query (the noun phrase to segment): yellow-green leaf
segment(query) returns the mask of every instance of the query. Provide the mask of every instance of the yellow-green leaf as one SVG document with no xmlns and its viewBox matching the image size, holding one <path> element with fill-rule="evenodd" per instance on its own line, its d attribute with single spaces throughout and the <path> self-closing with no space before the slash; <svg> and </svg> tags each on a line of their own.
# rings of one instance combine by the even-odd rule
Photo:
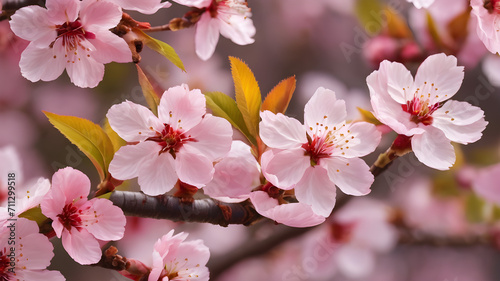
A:
<svg viewBox="0 0 500 281">
<path fill-rule="evenodd" d="M 434 20 L 429 12 L 426 12 L 427 21 L 427 25 L 428 31 L 432 39 L 436 45 L 437 46 L 441 48 L 443 48 L 445 47 L 443 42 L 440 37 L 438 29 Z"/>
<path fill-rule="evenodd" d="M 236 103 L 242 115 L 250 134 L 256 138 L 258 134 L 258 127 L 260 118 L 259 114 L 262 100 L 261 99 L 261 95 L 259 87 L 254 75 L 248 66 L 244 62 L 237 58 L 233 57 L 229 57 L 231 65 L 231 70 L 235 86 L 235 93 Z"/>
<path fill-rule="evenodd" d="M 374 116 L 372 112 L 369 111 L 359 107 L 357 107 L 358 111 L 361 113 L 362 119 L 363 121 L 376 125 L 381 125 L 382 123 Z"/>
<path fill-rule="evenodd" d="M 283 80 L 271 90 L 267 96 L 262 104 L 261 111 L 268 110 L 276 114 L 279 113 L 285 113 L 296 87 L 296 81 L 295 76 L 293 76 Z"/>
<path fill-rule="evenodd" d="M 164 42 L 151 37 L 140 30 L 135 30 L 136 34 L 143 40 L 147 47 L 148 47 L 162 55 L 182 70 L 185 71 L 184 65 L 179 57 L 175 51 L 171 46 Z"/>
<path fill-rule="evenodd" d="M 355 13 L 358 19 L 363 27 L 367 32 L 369 34 L 373 36 L 379 33 L 385 25 L 385 22 L 382 22 L 383 14 L 383 7 L 382 3 L 378 0 L 357 0 L 355 7 Z"/>
<path fill-rule="evenodd" d="M 143 94 L 148 105 L 152 112 L 156 115 L 157 115 L 157 110 L 160 100 L 160 98 L 158 94 L 157 94 L 149 80 L 138 64 L 136 64 L 136 65 L 138 72 L 138 79 L 142 89 Z"/>
<path fill-rule="evenodd" d="M 412 37 L 412 33 L 406 21 L 400 14 L 389 6 L 387 6 L 384 10 L 385 13 L 387 17 L 387 31 L 390 36 L 396 38 L 410 38 Z"/>
<path fill-rule="evenodd" d="M 103 129 L 108 136 L 113 146 L 114 150 L 114 152 L 118 151 L 119 148 L 125 145 L 126 145 L 126 141 L 121 138 L 111 127 L 107 118 L 106 117 L 103 125 Z"/>
<path fill-rule="evenodd" d="M 221 117 L 227 120 L 237 129 L 244 134 L 247 138 L 252 144 L 256 145 L 256 140 L 254 136 L 250 134 L 244 120 L 242 115 L 234 100 L 230 97 L 220 92 L 210 92 L 205 94 L 206 98 L 207 107 L 211 109 L 214 115 Z"/>
<path fill-rule="evenodd" d="M 40 226 L 44 225 L 43 224 L 47 219 L 47 217 L 41 212 L 41 208 L 39 207 L 35 207 L 30 209 L 29 209 L 20 214 L 19 217 L 21 217 L 37 222 L 38 225 Z"/>
<path fill-rule="evenodd" d="M 58 129 L 69 141 L 75 145 L 89 158 L 96 168 L 99 174 L 101 181 L 105 179 L 108 173 L 108 168 L 114 154 L 114 147 L 109 137 L 100 126 L 88 120 L 79 117 L 58 115 L 56 114 L 44 111 L 45 114 L 54 127 Z"/>
<path fill-rule="evenodd" d="M 474 223 L 481 222 L 484 220 L 484 214 L 483 212 L 485 204 L 483 200 L 476 195 L 475 194 L 471 194 L 466 198 L 465 207 L 465 211 L 467 220 Z"/>
</svg>

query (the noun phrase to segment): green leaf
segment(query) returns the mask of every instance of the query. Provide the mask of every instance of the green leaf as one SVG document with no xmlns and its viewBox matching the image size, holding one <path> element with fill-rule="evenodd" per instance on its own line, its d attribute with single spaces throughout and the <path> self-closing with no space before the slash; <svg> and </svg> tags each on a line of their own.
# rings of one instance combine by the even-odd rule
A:
<svg viewBox="0 0 500 281">
<path fill-rule="evenodd" d="M 126 141 L 121 138 L 111 127 L 107 118 L 106 117 L 103 125 L 103 129 L 108 136 L 113 146 L 114 150 L 114 152 L 118 151 L 120 147 L 126 145 Z"/>
<path fill-rule="evenodd" d="M 379 33 L 383 28 L 386 22 L 382 22 L 382 16 L 384 8 L 382 4 L 379 0 L 357 0 L 355 7 L 355 13 L 360 23 L 367 32 L 371 35 L 375 35 Z"/>
<path fill-rule="evenodd" d="M 255 138 L 257 138 L 259 130 L 258 129 L 260 117 L 261 97 L 260 89 L 254 75 L 248 66 L 244 62 L 237 58 L 233 57 L 229 57 L 231 65 L 231 70 L 235 86 L 235 91 L 236 103 L 242 115 L 246 125 L 251 135 Z"/>
<path fill-rule="evenodd" d="M 373 114 L 373 113 L 369 111 L 359 107 L 357 107 L 357 108 L 361 115 L 363 121 L 376 125 L 380 125 L 382 124 Z"/>
<path fill-rule="evenodd" d="M 485 204 L 483 200 L 481 198 L 474 194 L 470 194 L 466 199 L 465 206 L 466 217 L 469 222 L 477 223 L 478 222 L 482 222 L 483 220 L 483 209 Z"/>
<path fill-rule="evenodd" d="M 109 164 L 114 156 L 114 148 L 110 139 L 103 129 L 98 125 L 88 120 L 72 116 L 65 116 L 43 111 L 44 113 L 55 128 L 57 128 L 69 141 L 75 145 L 89 158 L 96 168 L 99 174 L 101 181 L 107 177 Z"/>
<path fill-rule="evenodd" d="M 152 112 L 156 115 L 159 115 L 157 114 L 157 110 L 160 100 L 160 98 L 158 94 L 157 94 L 149 80 L 138 64 L 136 64 L 137 69 L 138 73 L 138 79 L 142 89 L 143 94 L 148 105 Z"/>
<path fill-rule="evenodd" d="M 19 217 L 21 217 L 37 222 L 38 225 L 40 226 L 44 225 L 43 224 L 47 219 L 47 217 L 41 212 L 41 208 L 39 207 L 35 207 L 30 209 L 29 209 L 20 214 Z"/>
<path fill-rule="evenodd" d="M 276 114 L 279 113 L 285 113 L 286 110 L 292 97 L 296 87 L 296 81 L 295 76 L 293 76 L 283 80 L 271 90 L 267 96 L 262 104 L 261 111 L 268 110 Z"/>
<path fill-rule="evenodd" d="M 181 60 L 175 51 L 171 46 L 164 42 L 151 37 L 142 31 L 140 30 L 135 30 L 136 34 L 143 40 L 147 47 L 148 47 L 162 55 L 169 60 L 175 65 L 185 72 L 186 71 L 183 64 Z"/>
<path fill-rule="evenodd" d="M 230 97 L 220 92 L 210 92 L 205 94 L 206 98 L 207 107 L 211 109 L 214 115 L 221 117 L 227 120 L 237 129 L 244 134 L 251 143 L 255 145 L 257 144 L 254 136 L 250 134 L 243 118 L 242 114 L 237 106 L 235 101 Z"/>
</svg>

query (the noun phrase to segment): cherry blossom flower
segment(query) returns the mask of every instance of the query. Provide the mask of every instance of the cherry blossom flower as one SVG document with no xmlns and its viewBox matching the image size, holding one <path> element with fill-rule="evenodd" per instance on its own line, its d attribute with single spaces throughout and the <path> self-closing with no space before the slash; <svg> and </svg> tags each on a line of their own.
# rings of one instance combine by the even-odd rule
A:
<svg viewBox="0 0 500 281">
<path fill-rule="evenodd" d="M 163 8 L 167 8 L 171 6 L 171 3 L 167 2 L 165 2 L 161 3 L 161 0 L 143 0 L 139 1 L 129 0 L 108 0 L 106 1 L 112 2 L 120 6 L 121 7 L 126 10 L 134 10 L 144 14 L 152 14 L 156 13 L 159 9 Z"/>
<path fill-rule="evenodd" d="M 81 264 L 90 264 L 97 263 L 101 257 L 101 250 L 97 239 L 105 241 L 120 240 L 123 236 L 126 220 L 122 210 L 114 205 L 108 199 L 95 198 L 87 201 L 87 197 L 90 191 L 90 181 L 86 175 L 81 172 L 70 167 L 58 170 L 52 177 L 52 188 L 45 197 L 41 204 L 42 213 L 53 220 L 52 225 L 57 236 L 62 239 L 62 245 L 71 257 L 77 262 Z"/>
<path fill-rule="evenodd" d="M 209 272 L 207 267 L 205 266 L 208 261 L 210 254 L 208 248 L 204 245 L 202 240 L 188 241 L 184 241 L 188 235 L 182 232 L 174 236 L 172 231 L 160 238 L 154 246 L 153 257 L 153 264 L 151 272 L 147 281 L 175 280 L 184 281 L 198 281 L 209 280 Z"/>
<path fill-rule="evenodd" d="M 224 119 L 206 113 L 206 103 L 205 96 L 197 89 L 190 91 L 187 85 L 183 85 L 170 88 L 162 95 L 158 109 L 158 118 L 146 107 L 127 101 L 111 107 L 107 115 L 111 126 L 125 141 L 139 143 L 121 147 L 116 153 L 108 169 L 115 178 L 124 180 L 137 177 L 142 191 L 149 195 L 158 195 L 167 192 L 173 188 L 178 179 L 183 182 L 200 188 L 209 182 L 212 178 L 214 173 L 213 162 L 225 156 L 230 149 L 232 138 L 232 129 L 230 123 Z"/>
<path fill-rule="evenodd" d="M 465 144 L 474 142 L 480 139 L 487 123 L 484 119 L 484 113 L 480 108 L 473 106 L 466 102 L 448 101 L 460 88 L 464 76 L 463 67 L 457 66 L 457 59 L 453 56 L 447 56 L 442 53 L 430 56 L 421 64 L 414 79 L 409 71 L 401 64 L 396 62 L 382 61 L 379 70 L 375 71 L 367 77 L 367 83 L 369 88 L 374 115 L 383 123 L 390 127 L 399 134 L 411 137 L 411 147 L 419 161 L 430 167 L 441 170 L 446 170 L 454 164 L 455 160 L 454 149 L 450 141 Z"/>
<path fill-rule="evenodd" d="M 245 0 L 173 0 L 176 2 L 183 5 L 195 7 L 204 10 L 199 20 L 196 24 L 195 42 L 197 55 L 204 60 L 208 60 L 213 54 L 219 38 L 219 33 L 231 40 L 236 44 L 241 45 L 246 45 L 254 42 L 253 37 L 256 31 L 251 18 L 251 13 Z"/>
<path fill-rule="evenodd" d="M 406 0 L 409 2 L 413 3 L 415 7 L 419 9 L 424 8 L 428 8 L 433 4 L 435 0 Z"/>
<path fill-rule="evenodd" d="M 472 7 L 472 13 L 477 17 L 478 21 L 477 29 L 477 33 L 480 39 L 481 39 L 488 50 L 493 53 L 500 53 L 500 26 L 499 22 L 500 16 L 500 2 L 497 0 L 471 0 L 470 4 Z"/>
<path fill-rule="evenodd" d="M 66 280 L 59 271 L 54 271 L 46 270 L 46 267 L 50 265 L 50 261 L 54 255 L 53 252 L 53 246 L 45 235 L 39 233 L 39 229 L 37 223 L 24 218 L 19 218 L 13 223 L 3 221 L 0 224 L 0 280 L 29 280 L 52 281 L 61 281 Z M 11 240 L 11 231 L 15 231 L 15 240 Z M 14 251 L 10 250 L 14 247 Z"/>
<path fill-rule="evenodd" d="M 500 205 L 500 189 L 498 185 L 499 176 L 500 168 L 500 164 L 495 165 L 480 169 L 476 177 L 472 182 L 472 188 L 476 193 L 487 201 L 495 204 Z"/>
<path fill-rule="evenodd" d="M 263 169 L 266 179 L 278 188 L 287 190 L 294 188 L 296 196 L 299 202 L 310 205 L 315 213 L 324 217 L 328 217 L 335 203 L 336 192 L 335 184 L 345 193 L 358 196 L 368 194 L 374 178 L 365 162 L 358 158 L 371 152 L 377 147 L 381 137 L 374 125 L 365 122 L 345 123 L 346 107 L 343 100 L 337 100 L 333 91 L 322 88 L 318 88 L 313 96 L 306 105 L 304 116 L 305 124 L 281 114 L 274 114 L 269 111 L 261 112 L 260 136 L 264 143 L 273 150 L 264 153 L 273 153 L 268 163 Z"/>
<path fill-rule="evenodd" d="M 46 5 L 47 9 L 37 6 L 30 6 L 19 9 L 12 17 L 10 24 L 13 31 L 16 35 L 31 42 L 21 55 L 20 65 L 22 76 L 33 82 L 55 80 L 66 69 L 71 81 L 79 87 L 94 87 L 103 79 L 104 71 L 104 64 L 112 62 L 128 62 L 132 60 L 131 52 L 127 44 L 123 39 L 112 33 L 109 29 L 115 27 L 121 19 L 122 11 L 120 7 L 110 2 L 87 0 L 82 1 L 76 0 L 47 0 Z"/>
</svg>

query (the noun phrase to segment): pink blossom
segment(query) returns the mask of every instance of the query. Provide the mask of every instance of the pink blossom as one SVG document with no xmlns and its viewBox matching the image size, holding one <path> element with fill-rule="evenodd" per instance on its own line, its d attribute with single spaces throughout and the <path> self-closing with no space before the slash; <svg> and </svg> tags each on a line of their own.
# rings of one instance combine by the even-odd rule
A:
<svg viewBox="0 0 500 281">
<path fill-rule="evenodd" d="M 318 88 L 310 101 L 306 104 L 304 118 L 305 124 L 281 114 L 274 114 L 269 111 L 261 112 L 260 136 L 264 143 L 272 149 L 273 154 L 263 171 L 268 181 L 277 187 L 286 190 L 294 188 L 296 196 L 299 202 L 309 205 L 316 214 L 327 217 L 333 209 L 336 195 L 335 184 L 345 193 L 358 196 L 368 194 L 374 178 L 365 162 L 359 158 L 373 151 L 377 147 L 381 137 L 374 125 L 363 122 L 346 123 L 346 107 L 343 100 L 337 100 L 333 91 L 322 88 Z"/>
<path fill-rule="evenodd" d="M 487 49 L 491 52 L 495 54 L 500 52 L 500 25 L 499 21 L 500 17 L 500 2 L 497 0 L 486 1 L 480 0 L 471 0 L 470 4 L 472 7 L 472 13 L 477 17 L 478 21 L 477 29 L 477 33 L 479 37 L 483 42 Z"/>
<path fill-rule="evenodd" d="M 26 280 L 49 281 L 63 281 L 65 279 L 61 273 L 57 271 L 46 270 L 46 267 L 50 265 L 50 261 L 54 255 L 53 252 L 53 246 L 45 235 L 39 233 L 39 229 L 37 223 L 24 218 L 19 218 L 14 222 L 1 221 L 0 226 L 0 280 Z M 10 240 L 11 235 L 11 231 L 15 231 L 15 240 Z M 14 247 L 14 251 L 10 250 Z M 13 256 L 9 255 L 13 252 Z M 13 263 L 10 262 L 14 259 Z"/>
<path fill-rule="evenodd" d="M 487 201 L 496 204 L 500 204 L 500 188 L 498 184 L 500 177 L 500 164 L 496 164 L 483 169 L 479 170 L 478 174 L 472 182 L 472 187 L 476 193 Z"/>
<path fill-rule="evenodd" d="M 220 159 L 226 155 L 230 149 L 232 138 L 232 129 L 230 123 L 224 119 L 206 114 L 205 96 L 197 89 L 190 91 L 186 84 L 170 88 L 162 95 L 158 109 L 158 118 L 146 107 L 127 101 L 111 107 L 107 115 L 111 127 L 125 140 L 129 142 L 138 142 L 137 144 L 124 146 L 119 149 L 110 164 L 109 169 L 114 178 L 125 180 L 137 177 L 142 191 L 149 195 L 158 195 L 167 192 L 173 188 L 178 179 L 183 182 L 200 188 L 212 179 L 214 173 L 213 162 Z"/>
<path fill-rule="evenodd" d="M 491 54 L 486 56 L 485 57 L 482 63 L 482 70 L 485 75 L 488 79 L 488 80 L 492 85 L 496 87 L 500 87 L 500 78 L 497 73 L 500 68 L 500 56 Z"/>
<path fill-rule="evenodd" d="M 156 13 L 159 9 L 163 8 L 167 8 L 171 6 L 171 3 L 167 2 L 165 2 L 161 3 L 161 0 L 143 0 L 139 1 L 133 0 L 108 0 L 106 1 L 112 2 L 118 5 L 124 9 L 127 10 L 134 10 L 144 14 L 152 14 Z"/>
<path fill-rule="evenodd" d="M 0 148 L 0 159 L 3 159 L 0 162 L 0 174 L 5 176 L 0 178 L 0 206 L 5 206 L 7 203 L 7 196 L 8 190 L 9 174 L 12 173 L 16 175 L 14 177 L 16 181 L 22 180 L 23 176 L 22 177 L 21 161 L 19 155 L 14 147 L 9 145 L 4 147 Z"/>
<path fill-rule="evenodd" d="M 101 257 L 101 251 L 98 240 L 108 241 L 113 240 L 118 240 L 123 237 L 124 227 L 126 222 L 125 217 L 121 209 L 113 205 L 110 200 L 95 198 L 87 201 L 87 197 L 90 191 L 90 181 L 86 175 L 81 172 L 70 167 L 58 170 L 52 177 L 52 188 L 45 197 L 41 204 L 42 213 L 53 220 L 52 225 L 57 236 L 62 239 L 62 245 L 71 257 L 77 262 L 81 264 L 90 264 L 97 263 Z"/>
<path fill-rule="evenodd" d="M 204 10 L 196 26 L 195 42 L 197 55 L 204 60 L 208 60 L 213 54 L 219 38 L 219 33 L 231 40 L 236 44 L 241 45 L 246 45 L 254 42 L 253 37 L 256 31 L 251 18 L 251 13 L 245 0 L 173 0 L 176 2 L 183 5 L 195 7 Z"/>
<path fill-rule="evenodd" d="M 484 113 L 480 108 L 473 106 L 466 102 L 448 101 L 460 88 L 464 76 L 463 67 L 457 66 L 457 59 L 453 56 L 447 56 L 442 53 L 430 56 L 422 63 L 418 70 L 414 80 L 410 72 L 401 64 L 396 62 L 382 61 L 379 70 L 375 71 L 367 77 L 367 81 L 375 116 L 383 123 L 389 126 L 397 133 L 411 137 L 411 143 L 412 149 L 418 159 L 427 166 L 441 170 L 445 170 L 452 166 L 455 161 L 454 149 L 450 141 L 465 144 L 479 140 L 487 123 L 484 119 Z"/>
<path fill-rule="evenodd" d="M 204 245 L 202 240 L 188 241 L 184 241 L 189 235 L 181 232 L 173 237 L 173 230 L 167 234 L 160 238 L 154 246 L 153 255 L 153 264 L 151 272 L 147 281 L 175 280 L 184 281 L 198 281 L 209 280 L 209 272 L 207 267 L 205 266 L 208 261 L 210 254 L 208 248 Z"/>
<path fill-rule="evenodd" d="M 109 30 L 118 24 L 122 16 L 122 11 L 120 7 L 110 2 L 89 0 L 47 0 L 45 9 L 39 6 L 30 6 L 19 9 L 12 17 L 10 24 L 13 31 L 16 35 L 31 42 L 21 55 L 20 65 L 22 76 L 33 82 L 55 80 L 66 69 L 71 81 L 79 87 L 94 87 L 102 80 L 104 73 L 104 64 L 114 61 L 119 62 L 128 62 L 132 60 L 131 53 L 126 42 Z"/>
</svg>

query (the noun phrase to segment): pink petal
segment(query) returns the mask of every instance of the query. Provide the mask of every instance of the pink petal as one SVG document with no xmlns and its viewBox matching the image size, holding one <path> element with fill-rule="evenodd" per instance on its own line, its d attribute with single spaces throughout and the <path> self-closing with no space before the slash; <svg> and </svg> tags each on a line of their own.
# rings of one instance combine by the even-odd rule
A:
<svg viewBox="0 0 500 281">
<path fill-rule="evenodd" d="M 95 29 L 104 31 L 117 26 L 120 21 L 122 17 L 122 12 L 121 8 L 117 5 L 111 2 L 105 1 L 83 1 L 81 10 L 80 15 L 80 19 L 82 24 L 86 30 L 92 31 Z"/>
<path fill-rule="evenodd" d="M 37 207 L 41 203 L 44 198 L 45 194 L 49 192 L 51 185 L 48 179 L 40 178 L 35 181 L 32 181 L 24 183 L 25 188 L 19 188 L 18 191 L 19 192 L 21 191 L 27 195 L 22 198 L 22 194 L 18 192 L 16 211 L 16 213 L 20 214 L 25 211 L 32 208 Z"/>
<path fill-rule="evenodd" d="M 298 120 L 286 116 L 280 113 L 276 114 L 269 111 L 264 111 L 260 113 L 262 120 L 259 125 L 260 135 L 263 142 L 270 147 L 274 148 L 285 149 L 299 148 L 302 144 L 307 143 L 306 131 L 303 125 Z"/>
<path fill-rule="evenodd" d="M 129 142 L 133 142 L 142 141 L 149 137 L 155 136 L 157 132 L 161 132 L 165 127 L 161 121 L 147 108 L 141 105 L 128 101 L 126 101 L 111 107 L 106 115 L 109 121 L 111 127 L 120 137 Z"/>
<path fill-rule="evenodd" d="M 112 61 L 121 63 L 132 62 L 132 54 L 128 45 L 124 39 L 114 34 L 108 30 L 100 30 L 99 32 L 95 32 L 97 37 L 94 39 L 89 39 L 93 46 L 95 47 L 96 51 L 92 52 L 92 56 L 96 61 L 104 64 L 112 62 Z"/>
<path fill-rule="evenodd" d="M 480 171 L 480 172 L 476 179 L 472 182 L 472 186 L 475 192 L 480 196 L 486 200 L 492 202 L 496 204 L 500 204 L 500 185 L 498 185 L 500 178 L 500 165 L 498 164 L 486 168 Z"/>
<path fill-rule="evenodd" d="M 66 65 L 66 69 L 72 83 L 79 87 L 84 88 L 92 88 L 98 85 L 103 78 L 104 74 L 104 67 L 103 63 L 97 62 L 93 58 L 82 55 L 82 52 L 79 52 L 78 55 Z"/>
<path fill-rule="evenodd" d="M 199 124 L 195 126 L 186 133 L 197 141 L 185 143 L 185 147 L 192 147 L 199 151 L 205 156 L 212 161 L 218 160 L 225 156 L 229 151 L 231 147 L 233 131 L 230 123 L 226 120 L 222 118 L 213 116 L 210 114 L 206 114 Z"/>
<path fill-rule="evenodd" d="M 498 53 L 500 50 L 500 34 L 497 32 L 498 26 L 499 15 L 495 13 L 491 13 L 486 9 L 484 7 L 484 1 L 480 0 L 471 0 L 470 4 L 472 8 L 472 14 L 476 15 L 478 20 L 477 28 L 477 32 L 478 36 L 484 44 L 489 51 L 494 54 Z"/>
<path fill-rule="evenodd" d="M 152 157 L 150 161 L 144 163 L 144 166 L 140 167 L 140 169 L 138 181 L 142 191 L 146 194 L 154 196 L 163 194 L 171 190 L 174 186 L 177 181 L 178 177 L 175 171 L 174 167 L 175 163 L 171 155 L 167 153 L 160 154 L 162 155 Z"/>
<path fill-rule="evenodd" d="M 295 187 L 295 194 L 299 202 L 312 206 L 312 211 L 317 214 L 324 217 L 328 217 L 333 209 L 336 201 L 336 189 L 334 184 L 329 178 L 326 170 L 319 166 L 314 167 L 309 167 L 305 172 L 303 178 L 299 181 Z"/>
<path fill-rule="evenodd" d="M 315 214 L 312 210 L 310 206 L 300 203 L 292 203 L 279 205 L 277 200 L 268 196 L 266 192 L 260 191 L 250 193 L 250 198 L 258 213 L 275 221 L 292 227 L 308 227 L 317 225 L 322 223 L 325 221 L 325 217 Z"/>
<path fill-rule="evenodd" d="M 125 230 L 126 219 L 122 210 L 118 207 L 114 206 L 112 202 L 106 199 L 99 199 L 95 198 L 90 201 L 94 203 L 93 204 L 91 209 L 94 213 L 95 211 L 96 221 L 90 224 L 86 227 L 87 231 L 93 235 L 96 238 L 103 241 L 118 240 L 122 238 Z"/>
<path fill-rule="evenodd" d="M 38 48 L 31 42 L 23 52 L 19 63 L 21 70 L 21 74 L 27 79 L 33 82 L 36 82 L 40 80 L 45 81 L 50 81 L 54 80 L 62 74 L 66 66 L 66 61 L 64 58 L 64 54 L 56 52 L 56 48 Z"/>
<path fill-rule="evenodd" d="M 269 149 L 262 154 L 261 159 L 261 170 L 263 175 L 266 179 L 268 181 L 274 185 L 275 186 L 280 186 L 278 178 L 274 175 L 267 173 L 267 167 L 269 163 L 274 156 L 275 152 L 277 153 L 281 150 Z M 291 187 L 285 188 L 282 187 L 281 189 L 293 189 L 293 184 Z"/>
<path fill-rule="evenodd" d="M 373 271 L 375 264 L 375 258 L 373 253 L 368 249 L 361 247 L 357 247 L 353 245 L 347 245 L 338 249 L 337 258 L 337 262 L 339 269 L 346 277 L 351 278 L 359 278 L 368 276 Z"/>
<path fill-rule="evenodd" d="M 202 240 L 196 240 L 192 241 L 185 241 L 180 244 L 174 256 L 179 260 L 185 261 L 185 267 L 191 269 L 190 271 L 198 266 L 204 266 L 208 262 L 210 255 L 209 249 L 204 244 Z"/>
<path fill-rule="evenodd" d="M 64 194 L 66 200 L 64 201 L 66 205 L 67 204 L 71 203 L 75 200 L 82 200 L 86 201 L 90 191 L 91 184 L 89 178 L 79 170 L 74 169 L 70 167 L 66 167 L 57 171 L 52 178 L 52 190 L 57 189 L 61 190 Z"/>
<path fill-rule="evenodd" d="M 356 241 L 361 247 L 379 252 L 386 252 L 391 250 L 397 243 L 398 237 L 398 233 L 395 227 L 388 222 L 389 217 L 387 216 L 386 220 L 377 221 L 377 220 L 366 220 L 358 222 L 356 228 L 353 232 L 353 236 L 351 239 Z"/>
<path fill-rule="evenodd" d="M 83 265 L 93 264 L 98 262 L 101 258 L 101 249 L 98 242 L 86 229 L 82 229 L 79 231 L 72 227 L 71 232 L 65 230 L 62 235 L 62 244 L 64 248 L 70 256 L 72 258 L 77 262 Z"/>
<path fill-rule="evenodd" d="M 323 159 L 324 166 L 327 170 L 329 178 L 347 195 L 361 196 L 370 193 L 370 187 L 374 180 L 374 176 L 370 173 L 370 167 L 365 162 L 365 161 L 359 158 L 351 158 L 334 157 Z"/>
<path fill-rule="evenodd" d="M 472 143 L 478 141 L 482 136 L 482 132 L 486 127 L 488 123 L 483 118 L 471 124 L 465 125 L 460 126 L 455 124 L 452 122 L 447 122 L 442 124 L 438 123 L 432 124 L 437 128 L 441 130 L 449 140 L 459 143 L 464 144 Z"/>
<path fill-rule="evenodd" d="M 423 86 L 426 81 L 428 86 L 428 84 L 434 84 L 433 87 L 438 89 L 436 94 L 440 94 L 438 98 L 433 97 L 432 102 L 441 102 L 450 98 L 458 91 L 461 86 L 464 76 L 464 67 L 460 66 L 457 66 L 457 59 L 453 56 L 448 56 L 443 53 L 432 55 L 423 61 L 419 68 L 415 77 L 415 86 L 419 87 Z"/>
<path fill-rule="evenodd" d="M 380 142 L 381 138 L 381 133 L 377 129 L 375 125 L 365 122 L 356 122 L 348 125 L 337 131 L 336 136 L 338 136 L 338 146 L 332 151 L 332 156 L 341 156 L 347 158 L 362 157 L 374 151 Z M 341 133 L 344 137 L 339 137 Z"/>
<path fill-rule="evenodd" d="M 42 48 L 46 48 L 56 39 L 57 33 L 53 25 L 48 19 L 48 11 L 42 7 L 33 5 L 19 9 L 11 18 L 10 27 L 15 34 L 23 39 L 30 41 L 33 41 L 33 46 Z"/>
<path fill-rule="evenodd" d="M 175 169 L 180 180 L 184 182 L 194 186 L 201 187 L 211 181 L 214 173 L 213 162 L 201 153 L 195 150 L 192 150 L 185 146 L 184 149 L 178 153 L 175 162 Z"/>
<path fill-rule="evenodd" d="M 156 13 L 159 9 L 163 8 L 167 8 L 171 6 L 171 3 L 167 2 L 160 3 L 160 0 L 142 0 L 140 3 L 135 0 L 115 0 L 116 3 L 121 7 L 126 10 L 134 10 L 144 14 L 152 14 Z"/>
<path fill-rule="evenodd" d="M 184 131 L 188 131 L 201 122 L 202 118 L 206 113 L 206 99 L 199 89 L 189 90 L 188 85 L 182 83 L 182 85 L 169 88 L 168 90 L 163 93 L 158 108 L 158 118 L 164 123 L 170 124 L 175 129 L 179 129 Z"/>
<path fill-rule="evenodd" d="M 53 252 L 53 246 L 50 242 L 47 237 L 39 233 L 39 229 L 36 222 L 23 218 L 18 218 L 16 224 L 16 245 L 23 245 L 16 248 L 17 263 L 16 266 L 20 268 L 25 267 L 28 269 L 44 269 L 50 265 L 50 261 L 54 255 Z"/>
<path fill-rule="evenodd" d="M 175 2 L 179 4 L 192 7 L 203 8 L 209 7 L 212 2 L 212 0 L 173 0 L 173 2 Z"/>
<path fill-rule="evenodd" d="M 283 189 L 287 189 L 299 182 L 303 176 L 307 168 L 311 166 L 309 157 L 304 155 L 304 150 L 301 148 L 297 149 L 284 150 L 279 152 L 274 155 L 265 168 L 265 172 L 272 175 L 276 176 L 278 182 L 276 186 Z"/>
<path fill-rule="evenodd" d="M 408 2 L 412 2 L 417 9 L 426 8 L 426 9 L 430 7 L 434 2 L 436 0 L 407 0 Z"/>
<path fill-rule="evenodd" d="M 208 60 L 212 56 L 214 52 L 219 39 L 219 20 L 216 18 L 212 18 L 209 12 L 202 13 L 200 20 L 196 23 L 195 39 L 195 43 L 196 53 L 200 59 L 204 60 Z"/>
<path fill-rule="evenodd" d="M 37 270 L 33 271 L 29 270 L 21 270 L 23 271 L 16 272 L 16 278 L 20 280 L 37 280 L 44 281 L 42 280 L 51 281 L 64 281 L 66 280 L 64 276 L 58 271 L 42 270 Z"/>
<path fill-rule="evenodd" d="M 318 129 L 327 127 L 332 128 L 338 124 L 344 122 L 347 114 L 346 111 L 345 101 L 341 100 L 337 100 L 333 91 L 321 87 L 316 90 L 316 92 L 307 103 L 304 110 L 304 124 L 309 129 L 313 128 Z"/>
<path fill-rule="evenodd" d="M 448 100 L 443 106 L 438 109 L 432 114 L 433 119 L 433 125 L 439 124 L 450 123 L 450 122 L 456 125 L 468 125 L 473 123 L 483 118 L 484 118 L 484 111 L 480 108 L 472 105 L 466 102 L 457 101 L 453 100 Z"/>
<path fill-rule="evenodd" d="M 455 154 L 454 149 L 450 141 L 441 130 L 430 126 L 428 126 L 426 132 L 422 134 L 413 136 L 411 141 L 412 145 L 412 149 L 419 161 L 432 168 L 440 170 L 448 170 L 455 162 Z"/>
<path fill-rule="evenodd" d="M 68 21 L 71 22 L 75 21 L 78 17 L 78 15 L 80 8 L 80 4 L 81 4 L 79 0 L 47 0 L 46 5 L 48 12 L 49 20 L 54 23 L 62 24 Z"/>
<path fill-rule="evenodd" d="M 393 100 L 400 104 L 406 104 L 406 101 L 413 99 L 413 94 L 412 90 L 413 82 L 413 78 L 410 72 L 403 64 L 396 62 L 389 63 L 387 60 L 381 63 L 380 69 L 386 73 L 387 81 L 387 87 L 388 93 Z M 381 65 L 384 64 L 384 66 Z"/>
<path fill-rule="evenodd" d="M 109 166 L 109 171 L 114 178 L 122 180 L 130 179 L 139 176 L 140 172 L 144 166 L 150 166 L 150 162 L 159 157 L 158 154 L 161 148 L 156 142 L 150 141 L 142 142 L 135 145 L 130 145 L 122 146 L 115 154 Z"/>
</svg>

